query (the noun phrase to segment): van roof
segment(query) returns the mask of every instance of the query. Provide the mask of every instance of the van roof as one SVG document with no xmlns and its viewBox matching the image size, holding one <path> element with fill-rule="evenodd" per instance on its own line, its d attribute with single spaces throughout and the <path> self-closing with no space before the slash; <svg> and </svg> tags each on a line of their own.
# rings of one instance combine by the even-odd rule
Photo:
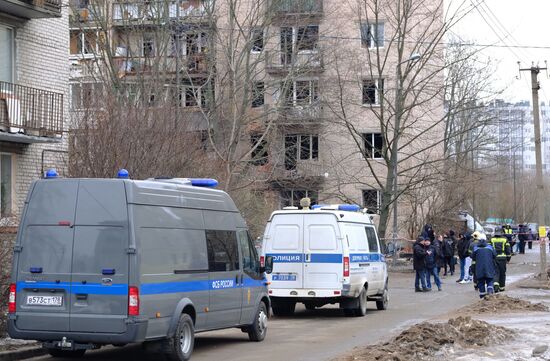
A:
<svg viewBox="0 0 550 361">
<path fill-rule="evenodd" d="M 102 178 L 57 178 L 53 179 L 40 179 L 35 182 L 72 182 L 79 180 L 89 182 L 121 182 L 125 183 L 127 202 L 133 204 L 151 205 L 190 208 L 234 212 L 240 212 L 228 194 L 221 190 L 204 187 L 200 187 L 184 184 L 151 180 L 141 180 Z"/>
<path fill-rule="evenodd" d="M 304 214 L 310 215 L 319 214 L 334 214 L 339 222 L 346 222 L 365 223 L 372 224 L 371 215 L 366 213 L 360 212 L 347 211 L 327 209 L 305 210 L 301 210 L 279 210 L 272 213 L 270 217 L 269 221 L 272 221 L 274 217 L 278 215 L 299 214 L 303 215 Z"/>
</svg>

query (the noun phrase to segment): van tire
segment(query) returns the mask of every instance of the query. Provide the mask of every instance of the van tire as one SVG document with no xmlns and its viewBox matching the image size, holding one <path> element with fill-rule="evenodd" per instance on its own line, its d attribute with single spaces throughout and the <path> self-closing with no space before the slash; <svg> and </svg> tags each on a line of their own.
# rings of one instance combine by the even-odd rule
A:
<svg viewBox="0 0 550 361">
<path fill-rule="evenodd" d="M 48 349 L 48 353 L 53 357 L 58 358 L 79 358 L 83 357 L 86 351 L 86 349 L 73 350 L 66 350 L 58 349 L 52 348 L 54 349 Z"/>
<path fill-rule="evenodd" d="M 296 305 L 296 302 L 290 301 L 282 301 L 274 300 L 272 299 L 271 303 L 273 314 L 276 316 L 290 316 L 294 314 Z"/>
<path fill-rule="evenodd" d="M 193 321 L 190 315 L 183 313 L 180 317 L 175 333 L 172 337 L 163 342 L 163 350 L 169 361 L 186 361 L 190 359 L 194 346 L 194 326 Z"/>
<path fill-rule="evenodd" d="M 366 315 L 367 311 L 367 292 L 366 288 L 363 287 L 358 297 L 357 301 L 357 305 L 358 307 L 354 309 L 354 313 L 356 317 L 362 317 Z"/>
<path fill-rule="evenodd" d="M 255 316 L 254 321 L 251 325 L 247 327 L 250 342 L 251 340 L 256 342 L 263 341 L 266 335 L 267 331 L 268 319 L 268 315 L 267 308 L 264 302 L 260 302 L 259 308 Z"/>
<path fill-rule="evenodd" d="M 306 310 L 310 310 L 311 311 L 316 309 L 315 304 L 310 302 L 306 302 L 305 304 L 304 302 L 304 305 L 306 309 Z"/>
<path fill-rule="evenodd" d="M 388 291 L 386 287 L 382 295 L 382 299 L 378 301 L 376 301 L 376 305 L 378 310 L 386 310 L 388 306 L 389 299 L 388 295 Z"/>
</svg>

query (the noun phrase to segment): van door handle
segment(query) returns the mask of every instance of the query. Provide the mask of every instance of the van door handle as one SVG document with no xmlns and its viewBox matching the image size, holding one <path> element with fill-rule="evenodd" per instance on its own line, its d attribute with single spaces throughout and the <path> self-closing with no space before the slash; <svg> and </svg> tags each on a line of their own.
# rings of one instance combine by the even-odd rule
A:
<svg viewBox="0 0 550 361">
<path fill-rule="evenodd" d="M 240 284 L 243 285 L 244 285 L 244 276 L 242 273 L 240 276 Z"/>
<path fill-rule="evenodd" d="M 236 287 L 237 286 L 239 286 L 239 275 L 237 274 L 235 278 Z"/>
<path fill-rule="evenodd" d="M 311 254 L 307 253 L 305 255 L 305 262 L 310 262 L 311 260 Z"/>
<path fill-rule="evenodd" d="M 86 300 L 88 296 L 87 294 L 76 294 L 76 299 L 79 300 Z"/>
</svg>

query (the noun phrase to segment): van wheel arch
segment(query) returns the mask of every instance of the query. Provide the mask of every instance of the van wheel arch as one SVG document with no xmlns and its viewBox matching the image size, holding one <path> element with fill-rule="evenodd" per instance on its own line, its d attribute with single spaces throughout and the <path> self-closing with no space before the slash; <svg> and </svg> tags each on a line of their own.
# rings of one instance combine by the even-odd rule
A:
<svg viewBox="0 0 550 361">
<path fill-rule="evenodd" d="M 273 316 L 271 314 L 271 303 L 269 297 L 265 296 L 263 296 L 261 300 L 265 305 L 267 310 L 267 316 L 269 317 Z"/>
<path fill-rule="evenodd" d="M 194 326 L 196 323 L 196 310 L 191 300 L 187 298 L 182 298 L 179 302 L 176 307 L 174 313 L 170 322 L 170 326 L 168 332 L 168 337 L 172 337 L 175 333 L 181 316 L 184 313 L 188 314 L 192 319 Z"/>
</svg>

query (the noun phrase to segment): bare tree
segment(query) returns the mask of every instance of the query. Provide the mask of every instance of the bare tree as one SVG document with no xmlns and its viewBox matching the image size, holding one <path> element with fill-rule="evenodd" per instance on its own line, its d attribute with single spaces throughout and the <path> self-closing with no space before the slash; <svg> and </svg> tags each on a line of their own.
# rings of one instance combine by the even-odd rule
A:
<svg viewBox="0 0 550 361">
<path fill-rule="evenodd" d="M 335 70 L 332 92 L 337 95 L 330 105 L 335 120 L 334 133 L 353 139 L 353 145 L 333 155 L 337 175 L 333 191 L 334 195 L 344 199 L 357 199 L 349 195 L 349 187 L 376 190 L 381 194 L 379 232 L 386 236 L 392 207 L 403 195 L 409 198 L 401 205 L 406 209 L 399 214 L 404 225 L 411 213 L 426 218 L 445 198 L 435 194 L 441 190 L 439 186 L 445 174 L 445 162 L 458 148 L 451 149 L 449 142 L 461 133 L 469 132 L 468 127 L 447 129 L 452 116 L 479 107 L 475 94 L 453 95 L 453 104 L 446 99 L 449 83 L 461 79 L 459 74 L 450 76 L 450 70 L 464 65 L 474 56 L 471 52 L 450 54 L 444 50 L 452 26 L 470 11 L 472 7 L 462 7 L 446 14 L 443 1 L 408 1 L 358 0 L 350 3 L 354 13 L 358 15 L 362 49 L 349 49 L 345 56 L 334 55 Z M 417 227 L 419 220 L 415 217 L 408 227 Z M 412 209 L 406 206 L 412 199 L 415 205 Z M 353 166 L 345 159 L 353 159 Z"/>
</svg>

